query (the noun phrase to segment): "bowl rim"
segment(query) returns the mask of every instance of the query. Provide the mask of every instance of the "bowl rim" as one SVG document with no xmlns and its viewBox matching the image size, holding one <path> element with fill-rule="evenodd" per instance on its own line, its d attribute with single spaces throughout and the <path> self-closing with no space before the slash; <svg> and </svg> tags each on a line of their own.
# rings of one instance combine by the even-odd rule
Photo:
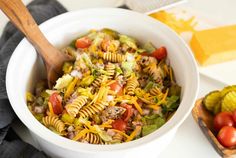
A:
<svg viewBox="0 0 236 158">
<path fill-rule="evenodd" d="M 188 104 L 192 104 L 185 110 L 185 114 L 181 114 L 181 118 L 177 120 L 173 119 L 170 120 L 159 129 L 149 135 L 136 140 L 125 143 L 118 144 L 112 145 L 99 145 L 87 144 L 74 141 L 60 136 L 54 133 L 48 129 L 35 119 L 30 121 L 29 118 L 33 116 L 29 111 L 25 113 L 17 109 L 17 104 L 19 104 L 14 94 L 14 87 L 12 87 L 12 72 L 14 71 L 15 63 L 18 59 L 17 60 L 19 54 L 18 50 L 25 45 L 28 41 L 24 38 L 19 44 L 14 51 L 11 57 L 7 68 L 6 77 L 6 83 L 7 93 L 12 107 L 15 112 L 20 119 L 31 131 L 42 139 L 50 143 L 63 148 L 73 151 L 77 151 L 89 153 L 105 152 L 114 151 L 125 150 L 129 150 L 132 148 L 140 147 L 142 145 L 150 143 L 157 140 L 161 138 L 166 134 L 175 129 L 177 129 L 190 113 L 196 99 L 199 87 L 199 75 L 197 65 L 194 59 L 193 54 L 183 39 L 179 37 L 176 33 L 167 26 L 156 20 L 144 14 L 139 13 L 132 11 L 124 9 L 114 8 L 93 8 L 89 9 L 83 9 L 81 10 L 68 12 L 57 16 L 53 18 L 48 20 L 40 25 L 40 28 L 43 32 L 47 30 L 49 25 L 51 26 L 59 21 L 68 17 L 73 16 L 84 14 L 87 14 L 91 12 L 97 13 L 106 12 L 113 15 L 119 14 L 132 16 L 136 16 L 143 20 L 148 22 L 154 25 L 158 25 L 158 27 L 172 34 L 173 38 L 174 38 L 182 45 L 185 50 L 185 55 L 189 60 L 189 65 L 192 69 L 192 75 L 195 76 L 191 81 L 191 90 L 195 90 L 190 97 L 191 98 Z M 178 109 L 176 113 L 173 117 L 177 116 Z M 182 100 L 180 105 L 184 104 Z M 28 115 L 29 112 L 32 116 Z"/>
</svg>

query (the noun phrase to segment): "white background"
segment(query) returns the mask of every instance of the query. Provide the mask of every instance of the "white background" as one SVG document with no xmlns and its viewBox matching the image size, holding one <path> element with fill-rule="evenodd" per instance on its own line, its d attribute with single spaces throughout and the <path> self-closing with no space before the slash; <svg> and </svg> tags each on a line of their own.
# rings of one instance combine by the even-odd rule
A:
<svg viewBox="0 0 236 158">
<path fill-rule="evenodd" d="M 177 157 L 196 158 L 217 158 L 219 157 L 202 133 L 197 125 L 194 121 L 191 115 L 190 115 L 180 127 L 174 139 L 166 149 L 161 153 L 160 157 L 163 158 Z M 191 8 L 201 14 L 218 21 L 222 24 L 231 24 L 236 23 L 236 0 L 189 0 L 189 2 L 182 5 L 186 7 Z M 69 10 L 77 10 L 82 8 L 95 7 L 114 7 L 120 5 L 122 2 L 122 0 L 58 0 Z M 200 91 L 198 96 L 201 97 L 209 91 L 214 89 L 221 88 L 223 85 L 208 79 L 201 75 Z M 0 10 L 0 35 L 4 26 L 8 20 Z M 30 0 L 22 0 L 26 3 L 30 2 Z M 30 139 L 27 140 L 30 141 Z"/>
</svg>

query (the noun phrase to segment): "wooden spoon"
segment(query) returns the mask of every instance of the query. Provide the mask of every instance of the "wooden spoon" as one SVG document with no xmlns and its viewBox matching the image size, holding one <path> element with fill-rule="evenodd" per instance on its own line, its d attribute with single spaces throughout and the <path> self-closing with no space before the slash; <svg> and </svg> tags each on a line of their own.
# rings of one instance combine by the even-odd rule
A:
<svg viewBox="0 0 236 158">
<path fill-rule="evenodd" d="M 0 0 L 0 8 L 15 26 L 22 32 L 35 48 L 39 54 L 40 54 L 44 61 L 45 67 L 46 65 L 48 83 L 49 87 L 51 87 L 53 83 L 54 84 L 56 80 L 61 74 L 61 69 L 64 62 L 68 61 L 73 59 L 68 55 L 61 52 L 57 49 L 48 41 L 40 30 L 38 26 L 31 15 L 28 10 L 22 2 L 21 0 Z"/>
</svg>

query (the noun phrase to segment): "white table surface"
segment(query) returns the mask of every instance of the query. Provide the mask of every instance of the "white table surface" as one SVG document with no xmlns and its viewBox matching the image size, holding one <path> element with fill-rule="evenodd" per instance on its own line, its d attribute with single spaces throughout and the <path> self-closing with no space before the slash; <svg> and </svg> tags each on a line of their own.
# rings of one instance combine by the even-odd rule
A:
<svg viewBox="0 0 236 158">
<path fill-rule="evenodd" d="M 190 114 L 180 127 L 177 132 L 175 137 L 166 149 L 160 154 L 160 158 L 180 157 L 187 158 L 218 158 L 219 156 L 207 140 L 193 119 Z M 196 10 L 201 14 L 218 21 L 224 24 L 236 24 L 236 0 L 189 0 L 189 3 L 181 5 Z M 77 10 L 82 8 L 95 7 L 104 7 L 102 6 L 111 7 L 119 6 L 122 2 L 122 0 L 76 0 L 58 0 L 69 10 Z M 215 89 L 222 88 L 224 85 L 201 75 L 200 78 L 200 90 L 198 96 L 199 98 L 209 91 Z M 13 125 L 22 133 L 21 137 L 25 140 L 30 143 L 32 141 L 27 132 L 24 128 L 19 127 L 18 124 Z M 0 10 L 0 34 L 2 33 L 3 27 L 6 23 L 7 19 Z M 31 0 L 22 0 L 27 3 Z M 227 80 L 227 78 L 224 79 Z"/>
</svg>

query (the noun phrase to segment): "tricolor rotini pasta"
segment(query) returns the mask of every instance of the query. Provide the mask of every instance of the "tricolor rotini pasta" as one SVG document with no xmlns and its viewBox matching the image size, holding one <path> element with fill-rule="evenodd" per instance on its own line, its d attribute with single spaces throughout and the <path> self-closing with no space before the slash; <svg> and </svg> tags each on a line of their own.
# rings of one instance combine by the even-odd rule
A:
<svg viewBox="0 0 236 158">
<path fill-rule="evenodd" d="M 72 140 L 84 143 L 108 145 L 132 141 L 141 137 L 145 136 L 159 128 L 169 120 L 179 106 L 181 89 L 176 82 L 172 68 L 166 61 L 167 55 L 167 51 L 165 47 L 156 48 L 150 42 L 143 44 L 129 36 L 121 34 L 113 30 L 105 28 L 101 30 L 94 30 L 90 31 L 85 35 L 76 39 L 68 46 L 62 49 L 62 52 L 72 55 L 76 61 L 64 63 L 62 70 L 63 74 L 56 82 L 52 89 L 48 89 L 45 85 L 46 81 L 40 81 L 36 86 L 34 94 L 27 92 L 26 98 L 29 109 L 35 117 L 45 126 L 52 131 L 62 136 Z"/>
</svg>

